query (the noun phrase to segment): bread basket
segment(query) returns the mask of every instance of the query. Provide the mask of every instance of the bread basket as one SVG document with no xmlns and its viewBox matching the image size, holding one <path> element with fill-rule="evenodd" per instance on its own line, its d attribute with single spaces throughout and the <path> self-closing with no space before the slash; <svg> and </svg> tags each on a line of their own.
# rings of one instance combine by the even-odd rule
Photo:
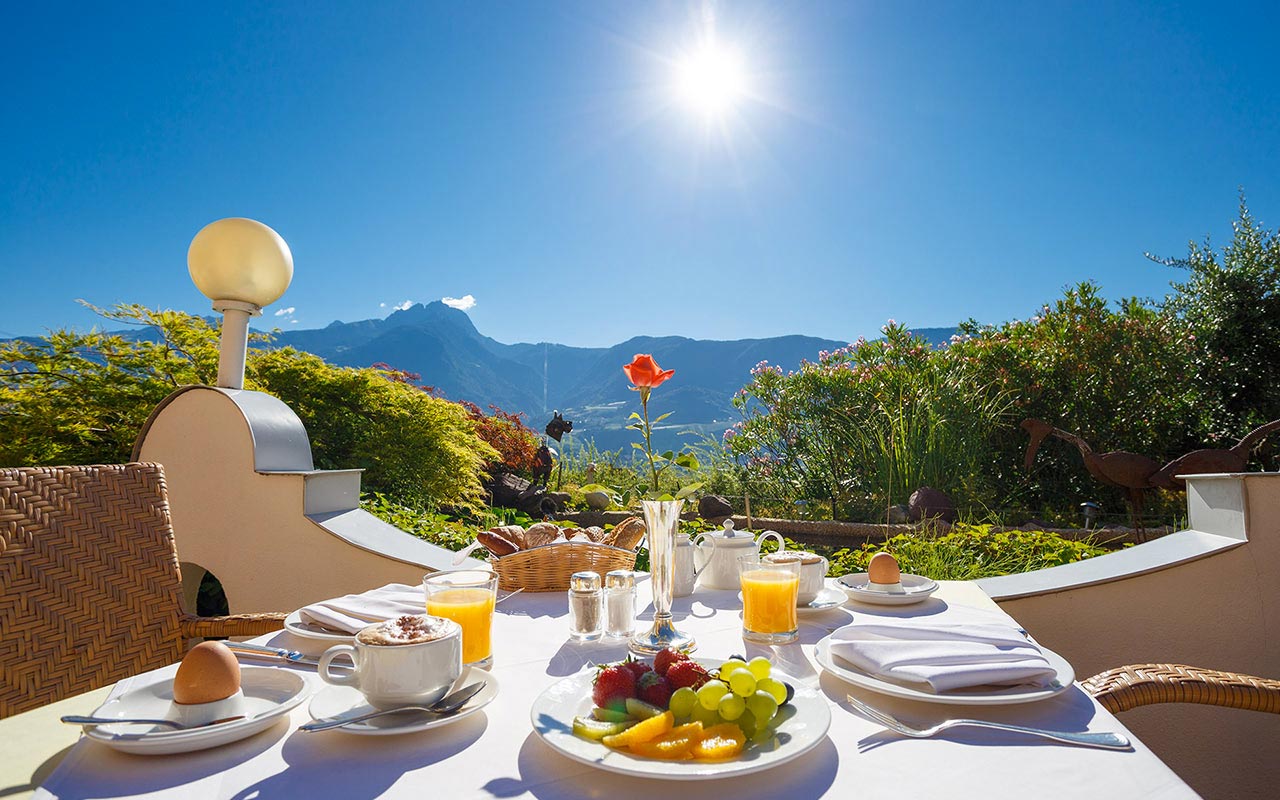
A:
<svg viewBox="0 0 1280 800">
<path fill-rule="evenodd" d="M 554 543 L 519 551 L 500 557 L 491 556 L 489 561 L 499 578 L 499 587 L 505 591 L 523 590 L 529 592 L 567 591 L 573 572 L 592 571 L 604 576 L 608 571 L 634 568 L 637 555 L 636 551 L 588 541 L 568 541 Z"/>
</svg>

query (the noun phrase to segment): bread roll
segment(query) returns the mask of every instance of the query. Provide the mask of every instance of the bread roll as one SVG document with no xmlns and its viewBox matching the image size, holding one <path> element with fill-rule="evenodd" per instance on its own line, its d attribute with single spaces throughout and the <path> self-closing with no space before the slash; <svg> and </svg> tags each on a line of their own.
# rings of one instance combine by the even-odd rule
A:
<svg viewBox="0 0 1280 800">
<path fill-rule="evenodd" d="M 477 534 L 476 539 L 490 551 L 495 557 L 502 557 L 518 551 L 520 547 L 496 531 L 485 531 Z"/>
<path fill-rule="evenodd" d="M 616 525 L 613 529 L 604 539 L 604 543 L 627 550 L 634 550 L 644 536 L 646 528 L 642 519 L 638 517 L 631 517 Z"/>
<path fill-rule="evenodd" d="M 530 549 L 552 543 L 563 536 L 562 529 L 552 523 L 542 522 L 533 525 L 524 532 L 524 549 Z"/>
<path fill-rule="evenodd" d="M 489 533 L 494 533 L 500 536 L 516 546 L 517 549 L 526 549 L 525 536 L 525 532 L 523 527 L 518 525 L 508 525 L 489 529 Z"/>
</svg>

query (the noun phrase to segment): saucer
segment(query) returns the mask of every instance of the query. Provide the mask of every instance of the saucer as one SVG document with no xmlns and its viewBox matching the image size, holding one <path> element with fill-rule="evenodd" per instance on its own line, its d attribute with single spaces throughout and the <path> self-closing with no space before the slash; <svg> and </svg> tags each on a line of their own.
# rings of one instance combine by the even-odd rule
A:
<svg viewBox="0 0 1280 800">
<path fill-rule="evenodd" d="M 937 582 L 926 577 L 903 573 L 900 578 L 904 593 L 889 593 L 869 588 L 869 579 L 866 572 L 848 574 L 836 579 L 837 583 L 847 594 L 850 598 L 863 603 L 879 605 L 907 605 L 920 602 L 932 595 L 938 588 Z"/>
<path fill-rule="evenodd" d="M 842 606 L 848 601 L 848 595 L 839 588 L 831 587 L 824 587 L 810 603 L 797 605 L 797 611 L 801 613 L 823 611 Z"/>
<path fill-rule="evenodd" d="M 467 668 L 453 686 L 460 686 L 479 680 L 484 680 L 486 685 L 457 712 L 445 717 L 440 717 L 424 712 L 404 712 L 382 716 L 332 730 L 359 735 L 397 735 L 427 730 L 452 724 L 480 710 L 495 698 L 499 690 L 498 681 L 492 674 L 479 668 Z M 308 708 L 311 717 L 316 720 L 345 716 L 355 717 L 376 711 L 356 688 L 345 686 L 327 686 L 313 696 Z"/>
<path fill-rule="evenodd" d="M 85 736 L 123 752 L 157 755 L 198 751 L 241 740 L 269 728 L 306 697 L 307 687 L 304 678 L 294 671 L 269 667 L 241 666 L 241 677 L 245 719 L 237 720 L 184 730 L 141 724 L 120 723 L 85 727 Z M 123 692 L 105 703 L 92 713 L 97 717 L 177 719 L 171 690 L 177 664 L 134 678 Z"/>
</svg>

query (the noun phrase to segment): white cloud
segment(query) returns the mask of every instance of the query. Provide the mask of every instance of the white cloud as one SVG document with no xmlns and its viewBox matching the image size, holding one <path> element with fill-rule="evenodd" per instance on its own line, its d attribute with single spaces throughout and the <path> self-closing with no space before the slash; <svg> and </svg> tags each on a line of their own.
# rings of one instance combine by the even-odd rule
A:
<svg viewBox="0 0 1280 800">
<path fill-rule="evenodd" d="M 406 300 L 401 303 L 393 306 L 394 310 L 403 311 L 409 309 L 413 305 L 413 301 L 409 300 Z"/>
<path fill-rule="evenodd" d="M 382 302 L 378 304 L 380 308 L 385 308 L 387 304 L 384 302 Z"/>
<path fill-rule="evenodd" d="M 298 320 L 295 319 L 291 319 L 290 322 L 292 324 L 298 324 Z"/>
<path fill-rule="evenodd" d="M 296 307 L 288 307 L 286 308 L 282 308 L 278 310 L 273 315 L 277 317 L 286 316 L 290 316 L 294 314 L 296 310 Z"/>
<path fill-rule="evenodd" d="M 457 309 L 465 311 L 473 308 L 476 304 L 476 300 L 473 295 L 467 294 L 460 298 L 446 297 L 441 298 L 444 304 Z"/>
</svg>

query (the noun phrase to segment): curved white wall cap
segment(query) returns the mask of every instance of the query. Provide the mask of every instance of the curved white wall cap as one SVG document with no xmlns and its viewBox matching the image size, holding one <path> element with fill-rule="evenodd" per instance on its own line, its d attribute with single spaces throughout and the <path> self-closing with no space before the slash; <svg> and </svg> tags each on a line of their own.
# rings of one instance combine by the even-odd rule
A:
<svg viewBox="0 0 1280 800">
<path fill-rule="evenodd" d="M 308 435 L 300 419 L 286 404 L 277 398 L 260 392 L 193 385 L 179 388 L 163 400 L 151 414 L 139 434 L 133 449 L 132 460 L 139 461 L 143 443 L 153 423 L 169 404 L 183 394 L 193 391 L 209 391 L 223 394 L 233 402 L 244 418 L 253 441 L 255 472 L 285 472 L 310 471 L 314 469 Z"/>
</svg>

